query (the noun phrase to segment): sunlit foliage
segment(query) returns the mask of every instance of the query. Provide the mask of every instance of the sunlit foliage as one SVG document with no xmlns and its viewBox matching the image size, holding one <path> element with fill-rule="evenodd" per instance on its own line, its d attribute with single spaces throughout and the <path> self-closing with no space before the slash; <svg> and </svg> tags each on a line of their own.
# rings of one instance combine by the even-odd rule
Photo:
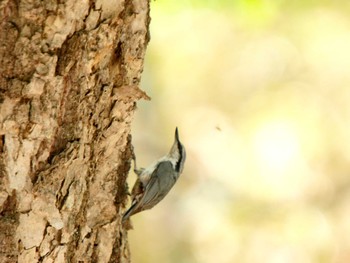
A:
<svg viewBox="0 0 350 263">
<path fill-rule="evenodd" d="M 143 89 L 152 97 L 152 101 L 139 103 L 134 128 L 134 143 L 139 165 L 146 165 L 169 150 L 175 125 L 179 127 L 181 139 L 187 148 L 188 157 L 184 172 L 168 197 L 158 206 L 133 218 L 135 230 L 130 233 L 130 243 L 134 262 L 239 263 L 273 263 L 350 262 L 350 111 L 350 1 L 284 1 L 280 0 L 200 1 L 158 1 L 152 1 L 151 41 L 148 50 L 143 78 Z"/>
</svg>

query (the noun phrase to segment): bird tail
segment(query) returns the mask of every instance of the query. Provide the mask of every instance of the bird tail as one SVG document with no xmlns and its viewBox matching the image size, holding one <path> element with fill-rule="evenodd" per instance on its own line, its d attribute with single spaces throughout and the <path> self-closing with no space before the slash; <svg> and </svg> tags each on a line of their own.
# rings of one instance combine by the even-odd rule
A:
<svg viewBox="0 0 350 263">
<path fill-rule="evenodd" d="M 134 214 L 135 208 L 137 207 L 137 203 L 135 202 L 124 214 L 122 220 L 122 222 L 125 222 L 130 216 Z"/>
</svg>

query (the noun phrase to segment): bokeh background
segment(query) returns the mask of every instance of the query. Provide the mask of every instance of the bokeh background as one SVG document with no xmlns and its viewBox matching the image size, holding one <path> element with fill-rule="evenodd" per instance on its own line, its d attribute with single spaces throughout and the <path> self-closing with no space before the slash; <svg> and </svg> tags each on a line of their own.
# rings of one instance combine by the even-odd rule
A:
<svg viewBox="0 0 350 263">
<path fill-rule="evenodd" d="M 142 87 L 152 98 L 152 102 L 139 102 L 133 125 L 133 141 L 139 166 L 146 166 L 169 151 L 173 139 L 175 126 L 179 127 L 181 139 L 187 150 L 187 160 L 184 171 L 177 184 L 163 201 L 152 210 L 141 213 L 132 217 L 134 229 L 128 233 L 133 263 L 161 262 L 166 263 L 233 263 L 273 263 L 350 262 L 350 9 L 350 0 L 310 0 L 298 1 L 276 0 L 189 0 L 165 1 L 151 1 L 151 40 L 147 52 Z M 129 183 L 133 184 L 136 176 L 130 173 Z"/>
</svg>

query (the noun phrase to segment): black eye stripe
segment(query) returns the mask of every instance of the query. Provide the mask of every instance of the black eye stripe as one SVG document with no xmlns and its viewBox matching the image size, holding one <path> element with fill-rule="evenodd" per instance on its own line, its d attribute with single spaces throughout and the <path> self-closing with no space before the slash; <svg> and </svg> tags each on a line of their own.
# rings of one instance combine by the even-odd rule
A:
<svg viewBox="0 0 350 263">
<path fill-rule="evenodd" d="M 181 171 L 180 170 L 181 160 L 182 162 L 183 156 L 183 147 L 180 142 L 177 142 L 177 146 L 179 150 L 179 154 L 180 154 L 179 158 L 175 166 L 176 173 L 177 172 Z"/>
</svg>

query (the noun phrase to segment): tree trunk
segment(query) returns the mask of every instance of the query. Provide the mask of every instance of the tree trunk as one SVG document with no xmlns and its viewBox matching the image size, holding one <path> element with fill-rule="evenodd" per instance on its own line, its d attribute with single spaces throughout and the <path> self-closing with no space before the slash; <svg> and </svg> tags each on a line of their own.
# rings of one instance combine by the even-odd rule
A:
<svg viewBox="0 0 350 263">
<path fill-rule="evenodd" d="M 135 0 L 131 1 L 115 0 L 78 1 L 74 0 L 53 1 L 47 0 L 1 0 L 0 5 L 0 210 L 0 262 L 130 262 L 126 231 L 121 224 L 121 219 L 127 199 L 128 188 L 125 181 L 129 170 L 132 151 L 130 127 L 137 100 L 149 97 L 138 88 L 146 47 L 148 42 L 149 0 Z"/>
</svg>

